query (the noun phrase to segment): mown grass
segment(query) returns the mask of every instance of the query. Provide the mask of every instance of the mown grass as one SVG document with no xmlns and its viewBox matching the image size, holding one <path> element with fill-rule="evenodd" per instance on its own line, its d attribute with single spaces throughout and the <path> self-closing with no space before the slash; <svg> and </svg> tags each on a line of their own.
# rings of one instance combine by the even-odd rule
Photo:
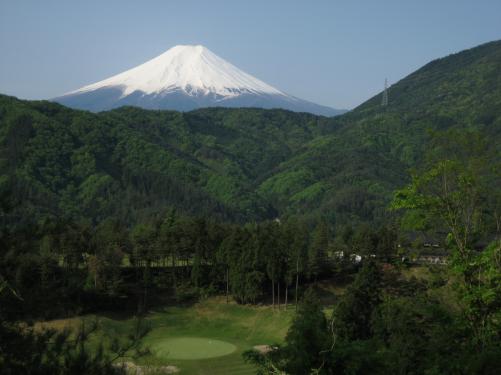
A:
<svg viewBox="0 0 501 375">
<path fill-rule="evenodd" d="M 236 349 L 233 353 L 220 357 L 204 359 L 179 360 L 157 355 L 153 349 L 148 354 L 135 358 L 125 358 L 139 365 L 159 366 L 174 365 L 180 369 L 182 374 L 253 374 L 256 370 L 249 364 L 245 363 L 242 357 L 242 353 L 256 345 L 281 343 L 284 339 L 294 313 L 294 306 L 290 304 L 288 310 L 274 310 L 269 306 L 244 306 L 233 303 L 227 304 L 223 298 L 212 298 L 191 306 L 181 307 L 165 307 L 149 313 L 144 319 L 143 324 L 147 325 L 150 329 L 146 336 L 142 339 L 140 344 L 142 349 L 154 346 L 162 339 L 184 337 L 197 337 L 221 340 L 235 345 Z M 135 328 L 135 321 L 133 317 L 128 318 L 105 316 L 97 316 L 99 329 L 91 335 L 90 346 L 96 349 L 99 344 L 103 344 L 105 349 L 110 347 L 111 343 L 110 337 L 118 337 L 124 340 Z M 58 320 L 39 324 L 38 327 L 49 327 L 59 329 L 67 327 L 77 328 L 79 319 Z M 82 318 L 91 320 L 96 318 L 88 316 Z"/>
</svg>

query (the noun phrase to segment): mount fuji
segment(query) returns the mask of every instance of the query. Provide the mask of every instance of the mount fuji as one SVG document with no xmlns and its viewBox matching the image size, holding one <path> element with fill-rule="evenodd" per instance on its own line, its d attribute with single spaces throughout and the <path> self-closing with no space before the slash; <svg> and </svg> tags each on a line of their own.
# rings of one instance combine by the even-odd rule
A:
<svg viewBox="0 0 501 375">
<path fill-rule="evenodd" d="M 244 107 L 281 108 L 299 112 L 307 112 L 327 116 L 332 116 L 345 112 L 294 97 L 283 92 L 244 72 L 215 54 L 202 45 L 178 45 L 141 65 L 109 78 L 68 93 L 52 100 L 70 107 L 98 112 L 128 105 L 151 109 L 165 109 L 187 111 L 203 107 Z"/>
</svg>

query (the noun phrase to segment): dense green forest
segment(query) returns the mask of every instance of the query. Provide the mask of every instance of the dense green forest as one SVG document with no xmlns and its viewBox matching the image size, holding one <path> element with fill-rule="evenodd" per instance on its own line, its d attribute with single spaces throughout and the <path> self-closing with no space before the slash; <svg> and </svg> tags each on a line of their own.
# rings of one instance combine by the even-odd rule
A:
<svg viewBox="0 0 501 375">
<path fill-rule="evenodd" d="M 238 222 L 275 217 L 278 213 L 271 203 L 260 196 L 256 189 L 281 161 L 285 160 L 301 147 L 303 142 L 327 132 L 332 128 L 327 119 L 305 114 L 296 114 L 280 110 L 238 109 L 209 109 L 186 113 L 141 110 L 136 108 L 124 108 L 97 115 L 85 112 L 71 110 L 50 102 L 24 102 L 3 96 L 1 117 L 5 176 L 12 178 L 9 184 L 15 185 L 25 208 L 31 207 L 42 216 L 64 216 L 70 218 L 84 218 L 95 222 L 108 217 L 119 216 L 131 224 L 171 206 L 191 214 L 209 215 Z"/>
<path fill-rule="evenodd" d="M 389 106 L 381 107 L 382 94 L 377 95 L 345 115 L 332 119 L 336 126 L 333 132 L 305 143 L 304 147 L 288 160 L 281 163 L 272 177 L 267 179 L 260 187 L 261 192 L 276 199 L 285 210 L 300 210 L 308 215 L 314 209 L 335 223 L 350 222 L 361 220 L 384 220 L 386 206 L 394 189 L 408 182 L 409 170 L 423 165 L 430 150 L 430 142 L 433 132 L 451 129 L 478 130 L 490 138 L 494 147 L 499 147 L 501 124 L 501 42 L 496 41 L 431 62 L 389 88 Z"/>
<path fill-rule="evenodd" d="M 493 42 L 430 63 L 389 88 L 390 105 L 382 108 L 380 94 L 344 116 L 328 118 L 277 110 L 211 108 L 185 113 L 124 108 L 98 114 L 72 110 L 50 102 L 27 102 L 4 96 L 0 97 L 0 140 L 2 147 L 2 192 L 9 187 L 17 193 L 8 200 L 17 203 L 15 215 L 36 219 L 52 216 L 90 220 L 95 223 L 105 218 L 117 216 L 129 223 L 134 223 L 173 207 L 187 213 L 241 222 L 293 215 L 314 217 L 324 216 L 333 225 L 356 221 L 382 222 L 393 190 L 408 181 L 408 169 L 420 165 L 425 158 L 431 131 L 455 128 L 480 130 L 493 140 L 500 138 L 501 104 L 500 82 L 501 42 Z"/>
<path fill-rule="evenodd" d="M 0 347 L 0 363 L 12 373 L 54 373 L 56 367 L 60 373 L 119 373 L 102 352 L 90 354 L 84 350 L 85 331 L 74 341 L 50 331 L 43 334 L 17 326 L 19 320 L 45 319 L 118 309 L 144 316 L 154 305 L 186 303 L 213 295 L 223 295 L 241 304 L 269 304 L 278 309 L 293 303 L 299 309 L 283 345 L 265 355 L 249 352 L 245 356 L 264 373 L 331 373 L 460 374 L 494 374 L 500 357 L 501 265 L 500 246 L 501 42 L 496 41 L 434 61 L 389 88 L 389 104 L 382 107 L 380 94 L 343 116 L 329 118 L 280 110 L 210 108 L 189 112 L 151 111 L 127 107 L 97 114 L 69 109 L 48 101 L 26 101 L 0 95 L 0 320 L 0 342 L 12 342 L 10 348 Z M 447 262 L 428 282 L 403 281 L 400 275 L 406 260 L 421 250 L 424 238 L 433 238 Z M 323 279 L 351 284 L 327 317 L 315 294 L 315 285 Z M 41 353 L 30 361 L 17 357 L 22 346 L 31 346 Z"/>
</svg>

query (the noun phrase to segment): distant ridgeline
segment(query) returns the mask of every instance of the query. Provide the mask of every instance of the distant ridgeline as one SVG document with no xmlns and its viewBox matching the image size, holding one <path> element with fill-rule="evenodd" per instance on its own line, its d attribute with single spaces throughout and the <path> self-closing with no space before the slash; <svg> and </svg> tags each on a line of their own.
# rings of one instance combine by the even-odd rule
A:
<svg viewBox="0 0 501 375">
<path fill-rule="evenodd" d="M 393 191 L 407 182 L 409 169 L 420 165 L 429 150 L 430 131 L 455 128 L 476 129 L 486 134 L 493 143 L 501 145 L 501 42 L 497 41 L 433 61 L 389 88 L 389 103 L 382 110 L 380 93 L 344 116 L 330 118 L 281 110 L 212 108 L 183 113 L 171 111 L 154 111 L 125 107 L 97 114 L 69 109 L 61 105 L 44 101 L 24 101 L 0 95 L 0 189 L 1 209 L 9 213 L 1 218 L 11 224 L 22 220 L 39 222 L 48 217 L 67 217 L 97 222 L 107 217 L 118 217 L 130 223 L 161 214 L 171 207 L 188 214 L 210 216 L 223 220 L 242 222 L 297 214 L 312 219 L 322 216 L 333 224 L 362 221 L 375 222 L 383 220 Z"/>
</svg>

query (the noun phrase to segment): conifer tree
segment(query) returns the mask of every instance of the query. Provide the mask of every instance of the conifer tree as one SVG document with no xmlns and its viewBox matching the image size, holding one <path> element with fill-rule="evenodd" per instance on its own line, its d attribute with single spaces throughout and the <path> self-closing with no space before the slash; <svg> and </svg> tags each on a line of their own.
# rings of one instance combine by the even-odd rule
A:
<svg viewBox="0 0 501 375">
<path fill-rule="evenodd" d="M 316 280 L 319 275 L 326 269 L 327 265 L 327 251 L 329 243 L 329 237 L 327 224 L 322 220 L 316 227 L 313 233 L 312 240 L 311 244 L 308 249 L 308 275 L 310 279 Z"/>
</svg>

